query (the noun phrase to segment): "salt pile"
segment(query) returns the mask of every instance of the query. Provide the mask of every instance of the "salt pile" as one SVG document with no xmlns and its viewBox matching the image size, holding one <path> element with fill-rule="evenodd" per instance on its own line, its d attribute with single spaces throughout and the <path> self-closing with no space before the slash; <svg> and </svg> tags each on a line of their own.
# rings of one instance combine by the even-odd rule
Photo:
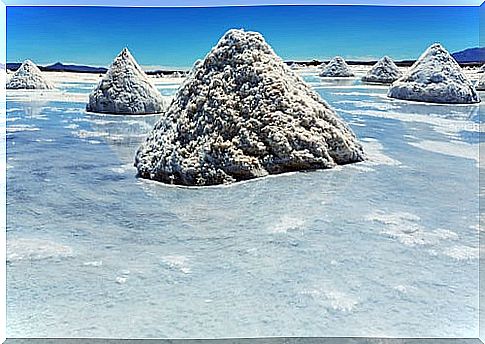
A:
<svg viewBox="0 0 485 344">
<path fill-rule="evenodd" d="M 388 92 L 388 96 L 393 98 L 426 102 L 445 103 L 475 103 L 480 102 L 480 98 L 472 84 L 464 75 L 459 65 L 449 53 L 439 44 L 437 43 L 430 46 L 413 65 L 405 75 L 393 83 Z"/>
<path fill-rule="evenodd" d="M 385 56 L 377 62 L 368 72 L 361 80 L 365 82 L 390 84 L 402 76 L 402 73 L 391 58 L 387 56 Z"/>
<path fill-rule="evenodd" d="M 332 59 L 326 66 L 322 64 L 324 67 L 322 73 L 319 75 L 322 77 L 353 77 L 354 75 L 350 68 L 343 58 L 339 56 L 337 56 Z"/>
<path fill-rule="evenodd" d="M 87 111 L 103 113 L 126 114 L 150 114 L 163 112 L 164 102 L 160 93 L 151 82 L 148 77 L 135 60 L 126 47 L 121 52 L 114 60 L 109 69 L 96 87 L 89 96 L 89 102 L 86 107 Z"/>
<path fill-rule="evenodd" d="M 136 153 L 135 162 L 140 177 L 168 183 L 187 185 L 207 185 L 222 184 L 291 171 L 330 168 L 338 165 L 362 161 L 365 157 L 363 150 L 352 131 L 317 93 L 313 90 L 277 56 L 259 33 L 240 30 L 229 30 L 203 60 L 196 63 L 178 91 L 164 116 L 160 119 Z"/>
<path fill-rule="evenodd" d="M 477 72 L 480 73 L 484 73 L 485 71 L 485 64 L 483 65 L 479 68 Z"/>
<path fill-rule="evenodd" d="M 54 85 L 47 80 L 43 75 L 39 68 L 30 60 L 25 60 L 16 72 L 11 76 L 6 85 L 6 89 L 55 89 Z"/>
</svg>

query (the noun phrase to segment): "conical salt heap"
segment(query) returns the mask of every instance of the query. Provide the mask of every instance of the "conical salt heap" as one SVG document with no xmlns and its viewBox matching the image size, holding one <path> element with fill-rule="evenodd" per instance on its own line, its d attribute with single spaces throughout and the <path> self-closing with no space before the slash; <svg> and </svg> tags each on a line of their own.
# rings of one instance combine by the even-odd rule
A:
<svg viewBox="0 0 485 344">
<path fill-rule="evenodd" d="M 339 56 L 332 58 L 332 60 L 325 66 L 324 67 L 322 73 L 319 75 L 322 77 L 353 77 L 354 75 L 350 68 L 343 58 Z"/>
<path fill-rule="evenodd" d="M 406 100 L 441 103 L 475 103 L 480 102 L 480 98 L 472 84 L 464 75 L 459 65 L 455 60 L 440 44 L 437 43 L 430 46 L 413 65 L 405 75 L 393 83 L 388 92 L 389 97 Z"/>
<path fill-rule="evenodd" d="M 164 102 L 160 93 L 151 82 L 148 77 L 135 60 L 126 47 L 121 52 L 114 60 L 109 69 L 96 87 L 89 96 L 89 102 L 86 107 L 87 111 L 102 113 L 127 114 L 134 114 L 134 115 L 159 113 L 163 111 Z"/>
<path fill-rule="evenodd" d="M 485 73 L 485 64 L 483 65 L 478 69 L 477 73 Z"/>
<path fill-rule="evenodd" d="M 196 64 L 181 86 L 163 117 L 155 126 L 136 153 L 135 162 L 140 177 L 176 184 L 189 185 L 210 185 L 227 183 L 291 171 L 327 168 L 364 160 L 364 153 L 353 132 L 319 96 L 277 56 L 259 33 L 240 30 L 229 30 L 205 58 Z"/>
<path fill-rule="evenodd" d="M 25 60 L 16 72 L 11 76 L 6 85 L 6 89 L 55 89 L 54 85 L 47 80 L 43 75 L 39 68 L 30 60 Z"/>
<path fill-rule="evenodd" d="M 384 56 L 374 65 L 362 79 L 363 82 L 378 83 L 389 84 L 393 82 L 402 76 L 402 73 L 391 58 L 387 56 Z"/>
</svg>

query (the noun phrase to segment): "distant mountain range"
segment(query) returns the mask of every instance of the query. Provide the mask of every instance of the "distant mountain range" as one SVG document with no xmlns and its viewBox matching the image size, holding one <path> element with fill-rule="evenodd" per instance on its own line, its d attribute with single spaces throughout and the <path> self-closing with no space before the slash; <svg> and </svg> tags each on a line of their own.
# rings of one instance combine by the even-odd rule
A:
<svg viewBox="0 0 485 344">
<path fill-rule="evenodd" d="M 86 73 L 95 73 L 104 74 L 108 69 L 104 67 L 96 67 L 80 65 L 66 64 L 59 62 L 46 66 L 38 66 L 43 71 L 69 72 Z M 475 64 L 477 65 L 485 63 L 485 47 L 476 47 L 453 53 L 452 55 L 460 64 Z M 319 65 L 323 61 L 313 60 L 311 61 L 287 61 L 288 64 L 296 63 L 303 65 Z M 346 61 L 351 65 L 363 64 L 368 65 L 373 65 L 376 61 L 350 61 Z M 165 70 L 163 71 L 150 71 L 146 74 L 158 75 L 165 74 L 171 74 L 177 71 L 173 70 L 169 71 Z M 396 61 L 397 66 L 411 66 L 415 61 L 413 60 L 405 60 L 401 61 Z M 21 63 L 7 63 L 7 69 L 15 71 L 20 67 Z"/>
<path fill-rule="evenodd" d="M 460 63 L 481 63 L 485 62 L 485 48 L 483 47 L 478 47 L 476 48 L 472 48 L 466 49 L 462 51 L 453 53 L 452 56 Z"/>
<path fill-rule="evenodd" d="M 58 62 L 48 66 L 38 66 L 43 71 L 67 72 L 90 73 L 98 73 L 102 74 L 106 72 L 108 68 L 102 67 L 96 67 L 79 65 L 67 64 L 63 64 L 60 62 Z M 7 69 L 12 70 L 16 70 L 20 67 L 21 63 L 7 63 Z"/>
</svg>

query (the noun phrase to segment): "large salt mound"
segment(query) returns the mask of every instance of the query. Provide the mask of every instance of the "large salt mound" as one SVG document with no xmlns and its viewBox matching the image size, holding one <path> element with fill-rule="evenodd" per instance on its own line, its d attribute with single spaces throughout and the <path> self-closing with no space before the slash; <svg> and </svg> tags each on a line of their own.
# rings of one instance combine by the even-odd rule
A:
<svg viewBox="0 0 485 344">
<path fill-rule="evenodd" d="M 135 60 L 126 47 L 121 52 L 114 60 L 111 66 L 102 79 L 89 96 L 89 102 L 86 107 L 87 111 L 103 113 L 126 114 L 150 114 L 163 112 L 164 102 L 161 95 Z"/>
<path fill-rule="evenodd" d="M 54 89 L 54 85 L 47 80 L 43 75 L 39 68 L 30 60 L 25 60 L 19 68 L 9 79 L 6 85 L 6 89 Z"/>
<path fill-rule="evenodd" d="M 196 64 L 177 92 L 165 115 L 160 119 L 136 153 L 135 164 L 141 177 L 169 183 L 188 185 L 210 185 L 227 183 L 291 171 L 326 168 L 364 160 L 364 153 L 353 132 L 315 92 L 277 56 L 259 33 L 240 30 L 229 30 L 205 58 Z"/>
<path fill-rule="evenodd" d="M 402 76 L 402 73 L 391 58 L 387 56 L 385 56 L 377 62 L 368 72 L 361 80 L 365 82 L 389 84 L 393 82 Z"/>
<path fill-rule="evenodd" d="M 337 56 L 332 59 L 326 66 L 325 64 L 323 70 L 320 74 L 321 77 L 353 77 L 354 75 L 350 68 L 343 58 L 339 56 Z"/>
<path fill-rule="evenodd" d="M 441 45 L 436 43 L 432 45 L 426 50 L 405 75 L 393 83 L 388 92 L 388 96 L 394 98 L 408 100 L 441 103 L 478 103 L 480 99 L 475 89 L 471 83 L 464 75 L 459 65 L 454 59 Z"/>
</svg>

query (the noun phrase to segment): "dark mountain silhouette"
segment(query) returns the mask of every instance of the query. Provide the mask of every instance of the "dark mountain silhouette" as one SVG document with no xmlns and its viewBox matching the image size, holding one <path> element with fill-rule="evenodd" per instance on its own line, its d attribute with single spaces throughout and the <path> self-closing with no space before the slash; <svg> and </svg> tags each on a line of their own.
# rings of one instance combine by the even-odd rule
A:
<svg viewBox="0 0 485 344">
<path fill-rule="evenodd" d="M 460 63 L 476 63 L 485 62 L 485 48 L 483 47 L 474 47 L 476 48 L 471 48 L 461 51 L 453 53 L 452 56 Z"/>
<path fill-rule="evenodd" d="M 107 70 L 107 68 L 101 67 L 97 67 L 78 65 L 67 65 L 60 63 L 62 62 L 58 62 L 54 64 L 49 66 L 44 67 L 46 70 L 51 71 L 79 72 L 82 73 L 84 72 L 87 73 L 105 73 Z"/>
<path fill-rule="evenodd" d="M 101 67 L 97 67 L 78 65 L 73 65 L 63 64 L 60 62 L 47 66 L 39 66 L 39 70 L 44 71 L 69 72 L 88 73 L 105 73 L 107 70 L 107 68 Z M 21 63 L 7 63 L 7 69 L 15 71 L 20 67 Z"/>
</svg>

